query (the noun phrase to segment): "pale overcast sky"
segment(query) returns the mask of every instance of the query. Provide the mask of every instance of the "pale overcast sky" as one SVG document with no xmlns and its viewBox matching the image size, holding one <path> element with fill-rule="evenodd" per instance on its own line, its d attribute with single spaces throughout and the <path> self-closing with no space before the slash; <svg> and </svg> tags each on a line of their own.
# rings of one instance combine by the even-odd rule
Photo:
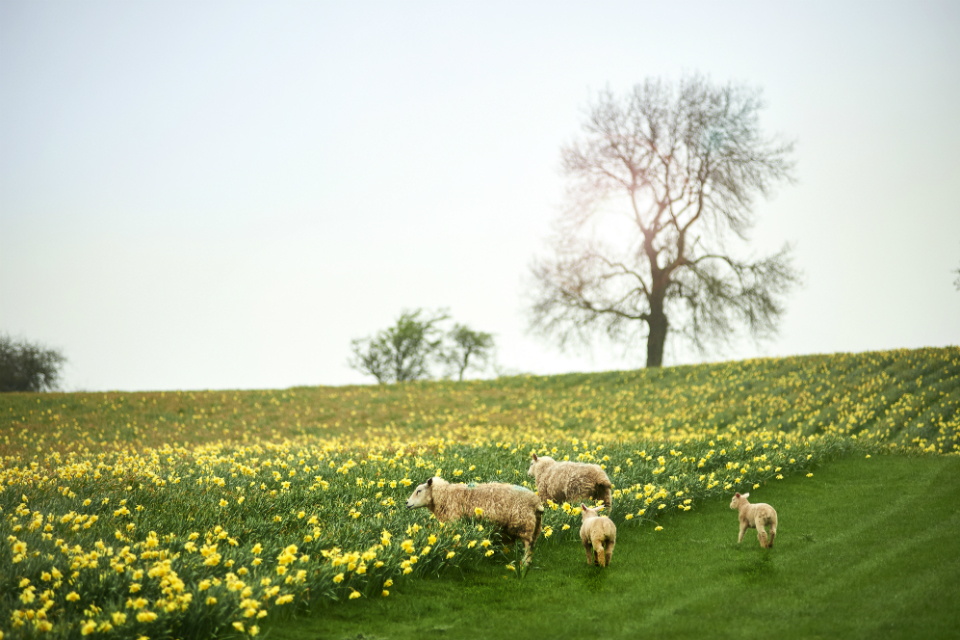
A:
<svg viewBox="0 0 960 640">
<path fill-rule="evenodd" d="M 797 184 L 781 186 L 772 199 L 758 203 L 754 248 L 758 256 L 791 241 L 805 285 L 791 296 L 779 338 L 702 355 L 669 348 L 665 364 L 770 356 L 952 345 L 960 343 L 960 294 L 954 286 L 960 259 L 960 2 L 486 2 L 4 1 L 0 3 L 0 331 L 63 350 L 65 390 L 143 390 L 260 388 L 373 382 L 347 366 L 350 340 L 387 327 L 404 308 L 448 308 L 455 320 L 496 335 L 499 362 L 507 371 L 541 373 L 639 368 L 646 354 L 605 345 L 567 355 L 526 331 L 524 284 L 532 257 L 542 252 L 563 198 L 559 148 L 578 136 L 583 108 L 601 88 L 623 93 L 649 76 L 676 81 L 685 73 L 702 72 L 719 84 L 735 81 L 763 88 L 763 129 L 796 140 Z"/>
</svg>

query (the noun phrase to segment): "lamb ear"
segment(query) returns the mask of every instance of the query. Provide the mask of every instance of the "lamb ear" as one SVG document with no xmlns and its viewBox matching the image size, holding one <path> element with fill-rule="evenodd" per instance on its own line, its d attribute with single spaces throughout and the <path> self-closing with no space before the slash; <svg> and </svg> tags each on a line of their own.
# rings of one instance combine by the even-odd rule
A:
<svg viewBox="0 0 960 640">
<path fill-rule="evenodd" d="M 747 498 L 748 498 L 750 494 L 749 493 L 745 493 L 740 497 Z"/>
<path fill-rule="evenodd" d="M 432 477 L 427 480 L 426 484 L 428 487 L 432 486 L 433 478 L 434 477 Z"/>
<path fill-rule="evenodd" d="M 533 460 L 534 462 L 538 461 L 538 458 L 536 454 L 534 452 L 533 456 Z"/>
<path fill-rule="evenodd" d="M 741 495 L 739 492 L 736 492 L 734 497 L 738 498 L 742 496 Z"/>
</svg>

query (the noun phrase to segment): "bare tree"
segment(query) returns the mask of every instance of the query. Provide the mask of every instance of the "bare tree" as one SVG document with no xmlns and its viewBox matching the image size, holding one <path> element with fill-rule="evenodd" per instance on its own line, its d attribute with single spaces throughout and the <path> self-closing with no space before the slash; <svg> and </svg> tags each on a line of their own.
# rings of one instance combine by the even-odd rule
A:
<svg viewBox="0 0 960 640">
<path fill-rule="evenodd" d="M 791 180 L 793 143 L 763 136 L 757 119 L 762 106 L 759 91 L 737 85 L 715 86 L 699 74 L 682 79 L 677 87 L 657 79 L 649 79 L 622 98 L 606 90 L 587 111 L 581 139 L 562 149 L 562 168 L 568 179 L 567 207 L 558 222 L 552 243 L 553 257 L 533 262 L 531 329 L 557 338 L 562 348 L 571 340 L 587 342 L 601 329 L 613 340 L 632 344 L 646 338 L 647 367 L 661 366 L 668 329 L 704 351 L 708 344 L 727 341 L 743 323 L 756 338 L 772 335 L 783 312 L 782 297 L 800 280 L 791 264 L 788 244 L 772 256 L 755 259 L 735 258 L 731 242 L 744 243 L 754 222 L 753 210 L 757 196 L 768 196 L 775 183 Z"/>
</svg>

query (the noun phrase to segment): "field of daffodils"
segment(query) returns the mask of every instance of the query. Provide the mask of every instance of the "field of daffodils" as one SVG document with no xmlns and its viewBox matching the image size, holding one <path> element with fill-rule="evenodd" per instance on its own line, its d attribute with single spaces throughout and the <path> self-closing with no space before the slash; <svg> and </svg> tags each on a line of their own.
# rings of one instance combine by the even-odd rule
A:
<svg viewBox="0 0 960 640">
<path fill-rule="evenodd" d="M 957 455 L 960 451 L 960 347 L 756 360 L 649 370 L 539 377 L 523 376 L 460 383 L 444 381 L 384 386 L 315 387 L 270 391 L 0 394 L 0 637 L 165 639 L 257 635 L 265 622 L 319 602 L 389 597 L 394 584 L 468 563 L 494 563 L 521 579 L 521 548 L 505 549 L 483 515 L 441 525 L 425 510 L 407 511 L 404 503 L 415 485 L 436 474 L 452 482 L 504 482 L 535 488 L 526 473 L 532 453 L 603 465 L 614 484 L 612 516 L 619 527 L 647 527 L 669 536 L 660 521 L 667 512 L 695 515 L 699 503 L 788 478 L 813 475 L 818 466 L 844 455 Z M 547 503 L 541 546 L 577 533 L 579 505 Z"/>
</svg>

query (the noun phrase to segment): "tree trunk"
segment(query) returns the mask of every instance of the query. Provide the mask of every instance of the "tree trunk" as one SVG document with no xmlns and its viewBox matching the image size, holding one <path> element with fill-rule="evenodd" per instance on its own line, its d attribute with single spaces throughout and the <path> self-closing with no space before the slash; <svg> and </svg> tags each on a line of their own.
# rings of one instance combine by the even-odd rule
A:
<svg viewBox="0 0 960 640">
<path fill-rule="evenodd" d="M 647 320 L 649 331 L 647 346 L 647 353 L 646 368 L 662 366 L 663 355 L 668 326 L 668 321 L 663 309 L 663 300 L 651 300 L 651 311 Z"/>
</svg>

